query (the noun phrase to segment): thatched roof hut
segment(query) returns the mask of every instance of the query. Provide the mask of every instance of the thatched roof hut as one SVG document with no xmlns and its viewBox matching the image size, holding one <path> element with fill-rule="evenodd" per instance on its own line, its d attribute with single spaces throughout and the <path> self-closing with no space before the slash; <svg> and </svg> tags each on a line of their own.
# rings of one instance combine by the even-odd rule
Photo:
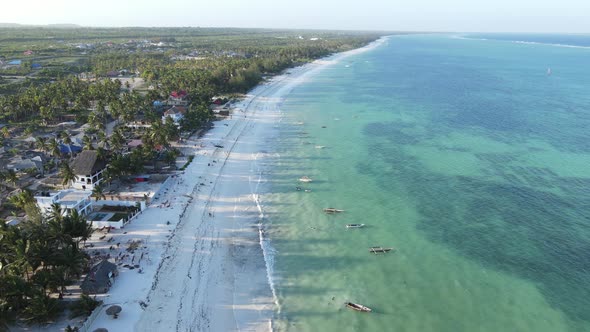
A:
<svg viewBox="0 0 590 332">
<path fill-rule="evenodd" d="M 90 176 L 96 173 L 105 168 L 107 164 L 105 160 L 100 158 L 97 151 L 93 150 L 84 150 L 75 158 L 71 164 L 72 169 L 76 175 L 85 176 Z"/>
<path fill-rule="evenodd" d="M 112 283 L 113 278 L 118 274 L 117 266 L 105 259 L 98 263 L 93 266 L 83 281 L 81 285 L 82 292 L 85 294 L 102 294 L 108 292 L 109 289 Z"/>
</svg>

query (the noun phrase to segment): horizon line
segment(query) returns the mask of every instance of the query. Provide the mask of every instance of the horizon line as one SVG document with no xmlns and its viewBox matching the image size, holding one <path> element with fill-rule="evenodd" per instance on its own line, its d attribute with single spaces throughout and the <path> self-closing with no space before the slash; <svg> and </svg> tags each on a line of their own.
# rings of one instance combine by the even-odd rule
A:
<svg viewBox="0 0 590 332">
<path fill-rule="evenodd" d="M 379 29 L 352 29 L 330 28 L 306 28 L 252 27 L 224 26 L 197 26 L 189 25 L 167 26 L 144 26 L 140 25 L 118 26 L 82 25 L 75 23 L 61 23 L 33 24 L 6 22 L 0 22 L 0 29 L 36 28 L 50 28 L 71 29 L 76 28 L 99 29 L 114 29 L 137 28 L 150 29 L 181 28 L 204 29 L 218 29 L 269 30 L 292 31 L 332 31 L 355 32 L 397 33 L 501 33 L 514 34 L 519 33 L 542 34 L 569 34 L 590 35 L 590 32 L 576 32 L 554 31 L 532 31 L 528 30 L 516 31 L 474 31 L 436 30 L 401 30 Z"/>
</svg>

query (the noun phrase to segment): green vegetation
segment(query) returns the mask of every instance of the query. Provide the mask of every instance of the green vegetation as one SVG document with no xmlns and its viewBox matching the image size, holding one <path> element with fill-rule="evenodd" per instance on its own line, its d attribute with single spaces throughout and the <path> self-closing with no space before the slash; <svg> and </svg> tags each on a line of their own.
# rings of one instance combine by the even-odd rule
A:
<svg viewBox="0 0 590 332">
<path fill-rule="evenodd" d="M 91 314 L 94 309 L 102 303 L 102 301 L 98 301 L 92 298 L 85 294 L 82 294 L 81 298 L 77 301 L 71 305 L 71 313 L 70 317 L 73 318 L 81 316 L 87 316 Z"/>
<path fill-rule="evenodd" d="M 91 225 L 87 224 L 86 220 L 75 212 L 63 215 L 60 206 L 56 205 L 50 213 L 37 220 L 32 220 L 17 227 L 0 224 L 0 310 L 2 319 L 0 326 L 8 323 L 18 318 L 31 323 L 43 323 L 55 317 L 61 310 L 58 300 L 52 294 L 63 294 L 66 286 L 79 277 L 85 268 L 89 258 L 80 248 L 81 242 L 89 238 L 92 232 Z"/>
<path fill-rule="evenodd" d="M 69 134 L 46 138 L 39 134 L 52 133 L 53 126 L 59 123 L 72 121 L 89 124 L 82 141 L 84 149 L 98 151 L 101 156 L 111 160 L 108 174 L 109 182 L 121 176 L 142 172 L 147 164 L 156 168 L 160 160 L 172 165 L 171 155 L 164 153 L 183 132 L 193 132 L 213 118 L 209 108 L 213 96 L 241 94 L 247 91 L 262 81 L 264 77 L 329 54 L 362 46 L 379 37 L 377 33 L 269 30 L 255 29 L 147 28 L 102 29 L 98 28 L 0 28 L 0 61 L 0 123 L 8 124 L 11 129 L 2 139 L 8 139 L 11 132 L 37 136 L 36 147 L 49 157 L 56 170 L 61 169 L 64 187 L 72 182 L 72 173 L 59 148 L 59 144 L 71 144 Z M 165 106 L 171 91 L 182 91 L 187 93 L 183 106 L 188 107 L 181 121 L 177 124 L 170 118 L 161 122 L 164 106 L 155 106 L 155 100 Z M 127 154 L 126 145 L 129 139 L 142 139 L 142 146 Z M 124 126 L 135 121 L 143 122 L 142 130 L 130 130 Z M 115 120 L 119 123 L 112 133 L 107 134 L 107 124 Z M 21 65 L 8 65 L 13 60 L 20 60 Z"/>
<path fill-rule="evenodd" d="M 185 90 L 189 92 L 192 101 L 208 102 L 213 95 L 236 92 L 244 92 L 259 83 L 263 75 L 277 73 L 284 69 L 333 53 L 361 46 L 377 38 L 377 34 L 295 31 L 181 28 L 151 29 L 128 28 L 124 29 L 67 29 L 27 28 L 23 29 L 0 29 L 0 42 L 3 46 L 0 59 L 10 60 L 17 59 L 23 61 L 19 67 L 7 66 L 0 71 L 0 75 L 5 75 L 0 86 L 0 93 L 10 94 L 16 92 L 11 98 L 0 99 L 0 121 L 20 122 L 32 118 L 45 122 L 89 108 L 90 101 L 100 102 L 96 109 L 115 103 L 121 111 L 131 105 L 137 112 L 137 103 L 130 105 L 117 105 L 139 100 L 137 95 L 117 98 L 119 85 L 109 80 L 90 83 L 71 76 L 86 72 L 85 77 L 101 78 L 112 72 L 120 72 L 143 78 L 157 88 L 147 93 L 148 102 L 167 96 L 170 91 Z M 28 68 L 34 63 L 40 64 L 49 59 L 51 66 L 38 71 Z M 7 76 L 29 75 L 24 79 L 11 79 Z M 27 51 L 33 51 L 31 56 L 22 55 Z M 47 79 L 58 81 L 47 85 Z M 180 60 L 189 57 L 194 60 Z"/>
<path fill-rule="evenodd" d="M 189 157 L 188 155 L 188 159 L 187 161 L 182 167 L 180 170 L 184 170 L 190 165 L 194 158 L 194 155 L 190 155 Z"/>
<path fill-rule="evenodd" d="M 73 143 L 73 133 L 60 127 L 64 121 L 88 125 L 81 128 L 81 144 L 85 150 L 96 150 L 99 158 L 108 160 L 108 167 L 103 174 L 104 184 L 94 188 L 92 195 L 96 200 L 104 199 L 105 186 L 122 177 L 142 173 L 146 169 L 173 166 L 180 152 L 171 145 L 174 141 L 207 125 L 214 118 L 209 106 L 214 98 L 221 103 L 238 97 L 271 75 L 333 53 L 360 47 L 378 38 L 378 33 L 244 29 L 161 28 L 130 28 L 112 29 L 90 28 L 0 28 L 0 124 L 7 124 L 0 131 L 0 140 L 9 156 L 19 155 L 19 148 L 34 148 L 47 160 L 42 171 L 60 176 L 64 188 L 76 179 L 70 163 L 74 153 L 60 151 L 60 143 L 68 146 Z M 36 206 L 31 192 L 19 190 L 19 175 L 26 173 L 3 169 L 0 173 L 1 189 L 13 193 L 3 206 L 8 206 L 12 213 L 26 214 L 28 221 L 15 226 L 0 225 L 0 331 L 16 319 L 38 324 L 50 320 L 64 308 L 56 298 L 87 267 L 88 257 L 80 248 L 80 242 L 87 239 L 93 231 L 84 218 L 75 213 L 63 214 L 59 205 L 55 205 L 48 215 L 42 216 Z M 72 312 L 74 316 L 89 314 L 99 303 L 83 296 Z M 162 116 L 173 104 L 182 108 L 180 120 Z M 121 219 L 139 209 L 135 207 L 115 213 L 112 219 Z M 127 146 L 133 140 L 141 140 L 141 145 Z M 22 143 L 28 135 L 36 139 L 32 142 Z M 184 169 L 193 161 L 194 156 L 189 156 Z M 181 92 L 182 96 L 171 97 L 172 91 Z M 31 169 L 27 173 L 35 174 L 37 170 Z"/>
</svg>

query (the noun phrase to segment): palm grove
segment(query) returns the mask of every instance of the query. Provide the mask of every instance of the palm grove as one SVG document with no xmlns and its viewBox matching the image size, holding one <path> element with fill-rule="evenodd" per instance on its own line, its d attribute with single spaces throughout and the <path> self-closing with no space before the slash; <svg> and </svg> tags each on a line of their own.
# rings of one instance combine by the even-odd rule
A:
<svg viewBox="0 0 590 332">
<path fill-rule="evenodd" d="M 36 136 L 34 147 L 45 154 L 49 161 L 47 171 L 60 174 L 64 188 L 75 178 L 69 163 L 73 154 L 60 151 L 59 144 L 72 145 L 71 132 L 51 132 L 50 125 L 66 118 L 88 124 L 82 140 L 84 149 L 93 149 L 110 161 L 105 175 L 106 182 L 142 171 L 144 166 L 159 160 L 174 161 L 180 152 L 168 147 L 184 132 L 193 132 L 212 119 L 209 105 L 214 96 L 244 93 L 262 81 L 263 77 L 332 53 L 359 47 L 377 38 L 377 33 L 361 33 L 179 28 L 146 29 L 140 28 L 114 29 L 55 29 L 32 28 L 28 29 L 0 29 L 0 41 L 5 47 L 0 54 L 0 59 L 8 59 L 22 53 L 32 42 L 34 52 L 42 59 L 48 59 L 43 70 L 34 72 L 29 60 L 18 68 L 0 70 L 0 75 L 17 74 L 26 75 L 25 80 L 9 85 L 0 78 L 0 123 L 7 123 L 12 130 L 4 129 L 0 140 L 7 140 L 17 133 Z M 92 227 L 77 213 L 63 213 L 59 205 L 53 206 L 50 213 L 41 216 L 30 191 L 18 189 L 16 172 L 3 170 L 0 174 L 0 183 L 15 192 L 6 203 L 28 215 L 28 221 L 15 227 L 0 224 L 0 327 L 15 319 L 33 322 L 44 322 L 54 317 L 66 306 L 57 299 L 67 286 L 88 270 L 88 257 L 80 246 L 92 233 Z M 187 91 L 190 103 L 185 116 L 178 125 L 169 118 L 162 122 L 161 110 L 154 106 L 154 101 L 166 99 L 171 91 Z M 143 91 L 134 90 L 117 79 L 106 78 L 110 72 L 125 69 L 151 87 Z M 89 313 L 95 304 L 90 298 L 82 298 L 73 314 Z M 127 140 L 141 137 L 142 146 L 130 152 L 123 152 Z M 139 132 L 123 125 L 139 118 L 149 125 Z M 137 40 L 159 41 L 163 47 L 140 48 Z M 93 47 L 81 53 L 74 45 L 91 42 Z M 106 125 L 114 120 L 118 123 L 110 135 L 106 134 Z M 94 198 L 104 197 L 102 185 L 93 190 Z M 91 74 L 92 79 L 80 79 L 81 73 Z M 192 54 L 193 60 L 178 60 Z M 302 38 L 313 33 L 318 38 Z M 60 56 L 69 61 L 59 62 Z M 56 49 L 55 40 L 61 41 Z M 36 135 L 48 132 L 52 135 Z"/>
</svg>

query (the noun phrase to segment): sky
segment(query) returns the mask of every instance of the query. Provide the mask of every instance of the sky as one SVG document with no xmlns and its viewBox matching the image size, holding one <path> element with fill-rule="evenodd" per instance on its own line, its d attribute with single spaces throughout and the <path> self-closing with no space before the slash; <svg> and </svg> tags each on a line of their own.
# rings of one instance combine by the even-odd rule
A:
<svg viewBox="0 0 590 332">
<path fill-rule="evenodd" d="M 590 33 L 590 0 L 354 0 L 300 0 L 296 1 L 276 0 L 2 0 L 0 6 L 0 23 L 14 23 L 39 25 L 68 23 L 86 26 L 158 26 L 231 27 L 358 30 L 492 32 L 557 32 Z"/>
</svg>

